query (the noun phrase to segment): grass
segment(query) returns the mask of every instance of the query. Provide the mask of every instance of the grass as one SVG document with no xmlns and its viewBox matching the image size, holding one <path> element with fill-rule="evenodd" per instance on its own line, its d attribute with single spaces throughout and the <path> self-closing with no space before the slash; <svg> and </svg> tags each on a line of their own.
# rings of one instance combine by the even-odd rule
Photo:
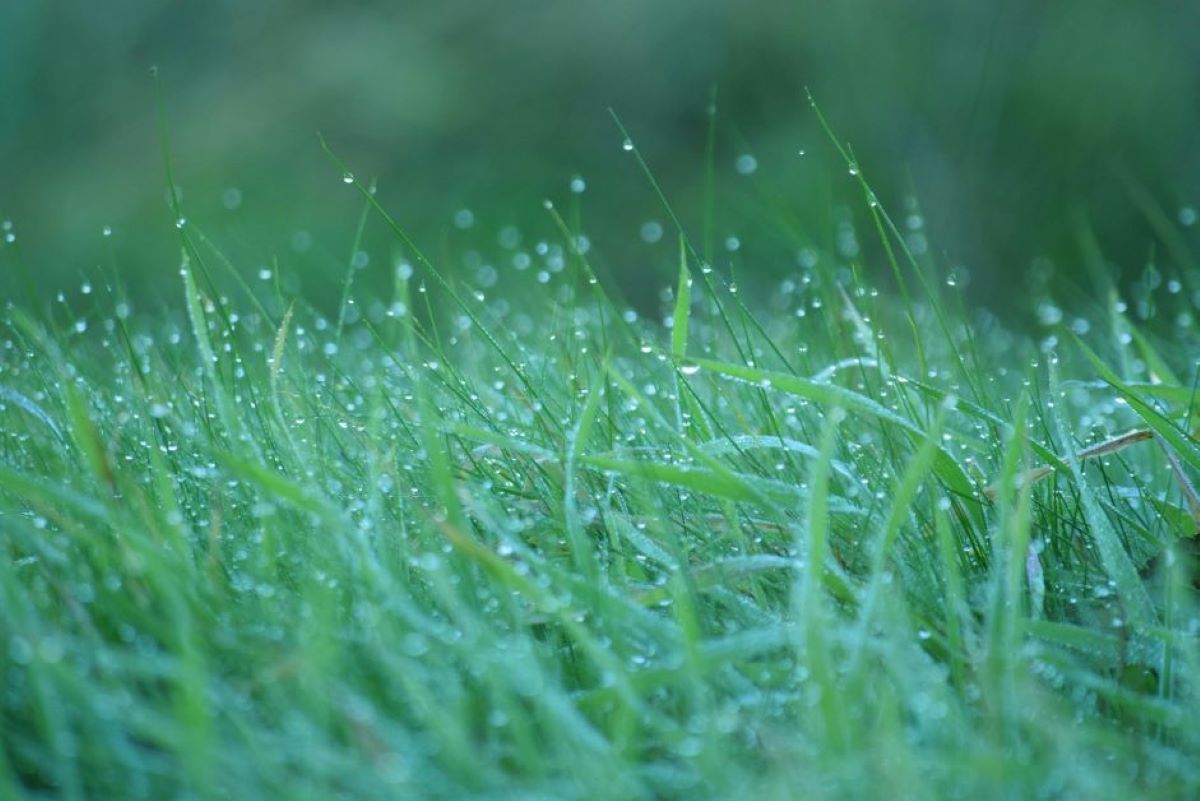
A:
<svg viewBox="0 0 1200 801">
<path fill-rule="evenodd" d="M 1156 292 L 1157 317 L 1144 325 L 1107 300 L 1086 327 L 1059 314 L 1036 338 L 1012 334 L 945 285 L 883 210 L 847 151 L 894 287 L 880 290 L 855 260 L 828 249 L 779 286 L 739 292 L 679 233 L 679 270 L 659 320 L 639 319 L 576 247 L 577 228 L 547 204 L 562 241 L 543 243 L 530 271 L 506 271 L 499 289 L 444 277 L 348 168 L 342 172 L 399 238 L 392 297 L 359 296 L 349 273 L 333 317 L 265 281 L 254 286 L 192 222 L 181 224 L 180 312 L 135 316 L 114 281 L 74 312 L 5 306 L 0 354 L 0 660 L 0 792 L 4 797 L 111 798 L 695 798 L 1189 798 L 1200 792 L 1200 622 L 1193 562 L 1200 449 L 1192 433 L 1197 338 L 1191 328 L 1154 322 L 1188 312 L 1185 294 Z"/>
</svg>

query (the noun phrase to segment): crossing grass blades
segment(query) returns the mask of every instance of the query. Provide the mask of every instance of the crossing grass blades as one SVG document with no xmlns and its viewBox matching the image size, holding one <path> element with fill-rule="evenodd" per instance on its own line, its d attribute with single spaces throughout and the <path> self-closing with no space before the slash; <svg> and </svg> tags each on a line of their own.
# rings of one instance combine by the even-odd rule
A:
<svg viewBox="0 0 1200 801">
<path fill-rule="evenodd" d="M 1195 438 L 1196 332 L 1140 321 L 1100 289 L 1086 334 L 1065 320 L 1029 339 L 970 309 L 913 254 L 846 151 L 867 219 L 893 261 L 886 289 L 826 253 L 770 292 L 739 294 L 679 228 L 678 277 L 661 321 L 639 318 L 577 247 L 577 229 L 547 203 L 562 270 L 544 286 L 525 271 L 488 291 L 439 271 L 351 169 L 338 166 L 403 250 L 391 297 L 357 296 L 349 279 L 336 320 L 272 283 L 250 284 L 195 223 L 180 226 L 179 315 L 132 315 L 118 284 L 72 313 L 6 304 L 0 341 L 0 785 L 7 797 L 58 798 L 849 798 L 1188 798 L 1200 791 L 1200 660 L 1195 559 L 1200 447 Z"/>
</svg>

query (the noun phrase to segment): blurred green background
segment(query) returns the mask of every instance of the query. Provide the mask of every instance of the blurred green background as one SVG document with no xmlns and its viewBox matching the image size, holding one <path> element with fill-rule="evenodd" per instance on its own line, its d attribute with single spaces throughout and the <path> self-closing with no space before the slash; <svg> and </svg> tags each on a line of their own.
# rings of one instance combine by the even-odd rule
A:
<svg viewBox="0 0 1200 801">
<path fill-rule="evenodd" d="M 464 248 L 518 249 L 554 232 L 540 201 L 571 202 L 570 181 L 580 175 L 588 188 L 575 198 L 597 259 L 643 299 L 671 279 L 671 236 L 650 244 L 641 237 L 646 222 L 667 222 L 606 111 L 615 107 L 697 237 L 703 212 L 706 115 L 711 86 L 719 86 L 715 258 L 721 268 L 775 275 L 791 270 L 801 248 L 836 253 L 840 208 L 862 202 L 803 98 L 809 86 L 887 204 L 903 219 L 907 195 L 919 197 L 931 264 L 971 275 L 972 291 L 997 304 L 1023 290 L 1019 278 L 1039 255 L 1067 283 L 1086 283 L 1078 231 L 1087 220 L 1107 258 L 1128 277 L 1140 274 L 1165 223 L 1186 236 L 1200 198 L 1200 3 L 1093 0 L 970 2 L 958 0 L 731 3 L 707 1 L 348 2 L 209 0 L 198 2 L 4 0 L 0 5 L 0 211 L 16 240 L 0 252 L 7 292 L 18 259 L 44 290 L 78 286 L 80 276 L 116 269 L 134 291 L 174 297 L 177 246 L 166 201 L 154 95 L 160 91 L 170 124 L 173 158 L 188 217 L 225 248 L 248 275 L 275 258 L 300 289 L 317 296 L 342 280 L 360 203 L 317 146 L 318 129 L 361 176 L 378 177 L 380 198 L 428 251 L 458 266 Z M 388 255 L 381 225 L 367 230 L 367 253 Z M 1147 200 L 1162 208 L 1158 230 L 1146 222 Z M 471 209 L 473 226 L 460 231 L 454 214 Z M 869 248 L 860 254 L 868 270 L 884 270 Z M 1159 261 L 1185 256 L 1158 246 Z"/>
</svg>

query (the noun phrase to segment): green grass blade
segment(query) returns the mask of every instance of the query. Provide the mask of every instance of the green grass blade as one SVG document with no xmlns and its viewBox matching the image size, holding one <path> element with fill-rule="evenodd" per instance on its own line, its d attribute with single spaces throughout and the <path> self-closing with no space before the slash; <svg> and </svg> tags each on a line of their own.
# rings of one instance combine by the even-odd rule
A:
<svg viewBox="0 0 1200 801">
<path fill-rule="evenodd" d="M 792 375 L 706 359 L 695 359 L 695 363 L 704 369 L 714 373 L 794 395 L 830 407 L 837 405 L 851 412 L 871 417 L 902 430 L 915 441 L 923 441 L 926 433 L 913 423 L 871 399 L 847 389 L 831 384 L 819 383 Z M 964 497 L 971 498 L 974 492 L 972 483 L 958 462 L 939 445 L 933 457 L 933 469 L 952 491 Z"/>
</svg>

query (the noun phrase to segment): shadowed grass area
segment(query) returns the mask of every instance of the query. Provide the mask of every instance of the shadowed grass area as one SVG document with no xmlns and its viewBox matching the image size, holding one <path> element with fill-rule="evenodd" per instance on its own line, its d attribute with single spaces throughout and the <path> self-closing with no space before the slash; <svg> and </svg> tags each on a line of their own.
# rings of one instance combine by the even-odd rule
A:
<svg viewBox="0 0 1200 801">
<path fill-rule="evenodd" d="M 136 316 L 115 283 L 87 290 L 93 306 L 42 314 L 7 305 L 0 348 L 0 658 L 0 788 L 34 797 L 442 798 L 871 797 L 1192 797 L 1200 788 L 1200 660 L 1194 556 L 1200 452 L 1192 433 L 1196 338 L 1189 328 L 1166 350 L 1113 303 L 1086 326 L 1057 312 L 1038 341 L 1005 330 L 925 271 L 851 160 L 898 289 L 878 290 L 854 261 L 816 255 L 777 287 L 746 292 L 710 266 L 679 230 L 679 280 L 664 291 L 663 320 L 641 320 L 593 267 L 579 228 L 547 204 L 562 241 L 537 243 L 522 268 L 474 282 L 446 279 L 348 169 L 344 174 L 398 237 L 391 297 L 356 294 L 352 258 L 335 318 L 284 292 L 276 270 L 248 280 L 193 223 L 181 222 L 180 312 Z M 1161 295 L 1163 314 L 1185 310 L 1185 296 Z"/>
</svg>

